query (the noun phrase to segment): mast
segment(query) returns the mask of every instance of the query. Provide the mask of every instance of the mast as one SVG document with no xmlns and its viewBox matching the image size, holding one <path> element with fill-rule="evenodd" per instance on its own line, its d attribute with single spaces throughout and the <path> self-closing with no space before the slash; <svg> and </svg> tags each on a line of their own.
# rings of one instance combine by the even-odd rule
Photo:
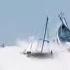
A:
<svg viewBox="0 0 70 70">
<path fill-rule="evenodd" d="M 68 28 L 69 28 L 66 20 L 64 16 L 64 20 Z"/>
<path fill-rule="evenodd" d="M 65 21 L 66 26 L 68 27 L 68 26 L 65 16 L 64 18 L 64 13 L 62 11 L 58 16 L 62 22 L 63 25 Z"/>
<path fill-rule="evenodd" d="M 48 16 L 47 19 L 45 27 L 44 37 L 43 40 L 41 52 L 42 53 L 45 40 L 46 34 L 47 27 L 48 21 Z"/>
<path fill-rule="evenodd" d="M 62 13 L 58 14 L 59 19 L 61 20 L 62 24 L 64 24 L 63 20 L 62 19 L 62 14 L 64 13 L 60 12 Z M 62 34 L 62 27 L 61 29 L 61 36 Z"/>
</svg>

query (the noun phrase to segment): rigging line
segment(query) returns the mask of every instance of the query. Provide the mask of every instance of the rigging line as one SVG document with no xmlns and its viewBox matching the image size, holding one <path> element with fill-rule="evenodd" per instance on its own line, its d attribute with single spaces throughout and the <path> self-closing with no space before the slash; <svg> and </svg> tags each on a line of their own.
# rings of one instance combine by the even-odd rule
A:
<svg viewBox="0 0 70 70">
<path fill-rule="evenodd" d="M 60 19 L 62 23 L 63 24 L 64 24 L 61 16 L 59 14 L 58 16 Z"/>
<path fill-rule="evenodd" d="M 68 26 L 67 22 L 64 16 L 64 20 L 68 28 Z"/>
<path fill-rule="evenodd" d="M 62 15 L 60 13 L 58 16 L 64 26 L 64 23 L 62 19 Z M 61 35 L 62 33 L 62 27 L 61 29 Z"/>
</svg>

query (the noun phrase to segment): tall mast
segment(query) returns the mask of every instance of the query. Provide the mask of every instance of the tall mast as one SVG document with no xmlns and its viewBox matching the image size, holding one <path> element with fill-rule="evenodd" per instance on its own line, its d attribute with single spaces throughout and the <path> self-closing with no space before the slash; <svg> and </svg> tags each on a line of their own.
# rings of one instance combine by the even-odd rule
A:
<svg viewBox="0 0 70 70">
<path fill-rule="evenodd" d="M 45 27 L 44 37 L 43 40 L 41 52 L 42 53 L 44 45 L 46 34 L 47 27 L 48 21 L 48 16 L 47 19 Z"/>
</svg>

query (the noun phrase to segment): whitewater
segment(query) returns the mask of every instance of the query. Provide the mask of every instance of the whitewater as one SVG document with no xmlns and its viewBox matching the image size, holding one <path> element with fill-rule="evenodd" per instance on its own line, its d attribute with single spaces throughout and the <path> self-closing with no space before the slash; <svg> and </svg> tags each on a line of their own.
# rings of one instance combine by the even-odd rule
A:
<svg viewBox="0 0 70 70">
<path fill-rule="evenodd" d="M 26 48 L 30 46 L 30 42 L 24 41 L 18 41 L 16 45 L 14 46 L 5 46 L 4 48 L 0 47 L 0 70 L 70 70 L 70 57 L 69 44 L 63 45 L 65 44 L 59 44 L 56 42 L 52 42 L 52 40 L 49 44 L 45 44 L 45 47 L 47 47 L 47 49 L 45 48 L 47 51 L 48 53 L 51 49 L 53 52 L 53 57 L 38 58 L 32 57 L 27 57 L 27 56 L 23 54 L 23 52 Z M 38 47 L 36 47 L 38 42 L 39 41 L 34 40 L 36 41 L 33 41 L 33 48 L 35 49 Z M 40 44 L 39 47 L 41 44 L 40 42 Z M 36 48 L 34 48 L 35 46 Z"/>
</svg>

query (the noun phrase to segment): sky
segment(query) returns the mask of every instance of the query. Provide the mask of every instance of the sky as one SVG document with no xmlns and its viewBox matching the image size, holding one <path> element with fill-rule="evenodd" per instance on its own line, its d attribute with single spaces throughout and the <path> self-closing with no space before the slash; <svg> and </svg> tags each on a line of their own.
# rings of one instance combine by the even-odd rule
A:
<svg viewBox="0 0 70 70">
<path fill-rule="evenodd" d="M 18 38 L 22 39 L 27 38 L 31 36 L 33 36 L 39 38 L 43 38 L 44 28 L 46 22 L 46 18 L 48 15 L 49 19 L 49 23 L 48 28 L 49 34 L 49 38 L 55 37 L 58 24 L 60 23 L 60 21 L 58 17 L 58 12 L 59 14 L 62 10 L 63 11 L 67 20 L 69 26 L 70 28 L 70 23 L 69 25 L 70 19 L 69 21 L 70 17 L 70 1 L 68 0 L 0 0 L 0 42 L 4 41 L 4 42 L 8 43 L 12 43 L 18 39 Z"/>
</svg>

